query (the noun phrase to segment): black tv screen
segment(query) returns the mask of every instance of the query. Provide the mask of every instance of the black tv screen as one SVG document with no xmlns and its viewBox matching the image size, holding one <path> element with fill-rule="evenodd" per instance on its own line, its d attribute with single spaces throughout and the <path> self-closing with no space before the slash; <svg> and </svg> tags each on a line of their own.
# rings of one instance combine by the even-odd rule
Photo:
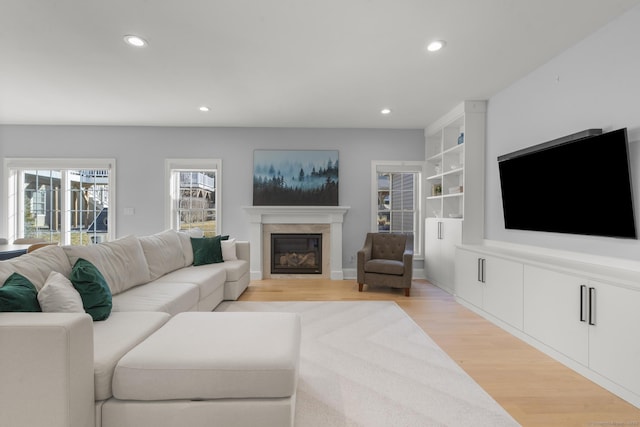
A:
<svg viewBox="0 0 640 427">
<path fill-rule="evenodd" d="M 505 227 L 509 229 L 540 231 L 624 238 L 637 238 L 633 202 L 633 195 L 628 150 L 627 132 L 626 128 L 606 133 L 593 129 L 498 157 Z"/>
</svg>

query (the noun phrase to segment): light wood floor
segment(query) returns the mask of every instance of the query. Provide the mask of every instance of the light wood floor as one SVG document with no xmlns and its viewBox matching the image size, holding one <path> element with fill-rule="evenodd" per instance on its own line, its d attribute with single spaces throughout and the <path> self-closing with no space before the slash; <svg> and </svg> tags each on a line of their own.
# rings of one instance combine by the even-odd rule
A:
<svg viewBox="0 0 640 427">
<path fill-rule="evenodd" d="M 518 339 L 457 303 L 451 295 L 423 280 L 414 280 L 410 297 L 405 297 L 402 291 L 382 288 L 366 289 L 361 294 L 354 280 L 333 281 L 312 279 L 298 280 L 272 280 L 253 281 L 239 300 L 244 301 L 278 301 L 395 300 L 433 340 L 523 426 L 565 427 L 576 426 L 601 427 L 616 426 L 621 427 L 640 426 L 640 410 L 631 405 Z"/>
</svg>

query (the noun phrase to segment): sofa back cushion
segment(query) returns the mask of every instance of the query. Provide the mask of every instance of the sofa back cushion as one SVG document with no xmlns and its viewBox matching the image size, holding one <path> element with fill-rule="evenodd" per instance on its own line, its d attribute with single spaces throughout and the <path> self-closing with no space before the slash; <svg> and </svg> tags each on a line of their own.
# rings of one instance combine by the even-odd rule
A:
<svg viewBox="0 0 640 427">
<path fill-rule="evenodd" d="M 44 285 L 51 271 L 56 271 L 69 278 L 71 271 L 71 264 L 62 247 L 53 245 L 41 248 L 33 252 L 8 260 L 0 262 L 0 287 L 7 280 L 10 275 L 16 272 L 27 278 L 36 288 L 39 291 Z"/>
<path fill-rule="evenodd" d="M 200 238 L 204 237 L 204 232 L 199 228 L 194 228 L 192 229 L 178 232 L 178 236 L 180 240 L 182 246 L 184 261 L 184 267 L 189 266 L 193 264 L 194 260 L 193 248 L 191 242 L 190 238 Z"/>
<path fill-rule="evenodd" d="M 163 232 L 148 236 L 139 237 L 140 242 L 149 268 L 150 276 L 152 281 L 172 271 L 176 270 L 185 266 L 184 251 L 178 233 L 174 230 L 167 230 Z"/>
<path fill-rule="evenodd" d="M 128 236 L 117 240 L 88 246 L 63 246 L 69 261 L 73 266 L 80 258 L 87 260 L 97 268 L 104 277 L 112 294 L 117 294 L 133 287 L 150 281 L 150 273 L 142 247 L 138 238 L 134 236 Z"/>
</svg>

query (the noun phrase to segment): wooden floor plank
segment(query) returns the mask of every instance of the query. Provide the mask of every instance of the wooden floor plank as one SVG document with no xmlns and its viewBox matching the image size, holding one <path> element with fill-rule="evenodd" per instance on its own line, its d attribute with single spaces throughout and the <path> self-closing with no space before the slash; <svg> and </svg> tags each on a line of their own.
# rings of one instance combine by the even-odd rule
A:
<svg viewBox="0 0 640 427">
<path fill-rule="evenodd" d="M 244 301 L 321 301 L 392 300 L 398 303 L 431 338 L 524 427 L 599 427 L 616 426 L 627 427 L 640 426 L 640 410 L 597 385 L 457 303 L 451 295 L 423 280 L 414 280 L 410 297 L 405 297 L 402 290 L 383 288 L 366 289 L 359 293 L 357 283 L 353 280 L 336 281 L 319 279 L 272 279 L 253 281 L 239 300 Z"/>
</svg>

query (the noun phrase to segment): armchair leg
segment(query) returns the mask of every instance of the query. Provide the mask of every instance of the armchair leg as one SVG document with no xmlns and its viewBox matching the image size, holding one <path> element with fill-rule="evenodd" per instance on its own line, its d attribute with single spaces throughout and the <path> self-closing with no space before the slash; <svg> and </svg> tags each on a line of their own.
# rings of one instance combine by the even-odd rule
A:
<svg viewBox="0 0 640 427">
<path fill-rule="evenodd" d="M 410 288 L 405 288 L 405 296 L 408 297 L 410 296 Z"/>
<path fill-rule="evenodd" d="M 362 292 L 363 290 L 363 284 L 361 283 L 357 284 L 359 285 L 359 292 Z"/>
</svg>

